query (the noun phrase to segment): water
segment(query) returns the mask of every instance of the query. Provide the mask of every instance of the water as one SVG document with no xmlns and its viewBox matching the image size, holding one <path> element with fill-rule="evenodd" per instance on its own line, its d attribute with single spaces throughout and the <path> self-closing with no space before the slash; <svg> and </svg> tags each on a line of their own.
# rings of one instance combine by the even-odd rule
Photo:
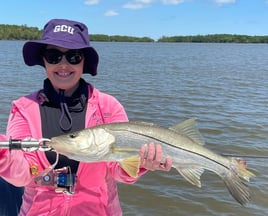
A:
<svg viewBox="0 0 268 216">
<path fill-rule="evenodd" d="M 116 96 L 125 107 L 130 119 L 149 121 L 167 127 L 191 117 L 196 117 L 200 130 L 206 141 L 208 148 L 221 153 L 227 153 L 263 156 L 268 156 L 268 93 L 268 66 L 267 62 L 268 44 L 181 44 L 167 43 L 93 43 L 100 56 L 99 73 L 97 77 L 85 76 L 83 77 L 101 90 Z M 156 171 L 148 173 L 133 185 L 119 184 L 119 192 L 123 210 L 125 215 L 215 215 L 219 216 L 224 215 L 266 215 L 268 211 L 268 159 L 247 158 L 248 168 L 256 174 L 249 185 L 252 191 L 252 200 L 248 206 L 242 207 L 230 196 L 221 179 L 213 173 L 207 171 L 201 176 L 202 188 L 197 188 L 187 182 L 173 169 L 168 173 Z M 46 77 L 44 70 L 40 67 L 28 67 L 24 65 L 21 53 L 23 42 L 13 41 L 0 41 L 1 50 L 0 55 L 0 71 L 1 75 L 0 86 L 2 94 L 0 112 L 1 125 L 0 132 L 4 133 L 11 101 L 22 95 L 29 93 L 42 87 L 42 80 Z"/>
</svg>

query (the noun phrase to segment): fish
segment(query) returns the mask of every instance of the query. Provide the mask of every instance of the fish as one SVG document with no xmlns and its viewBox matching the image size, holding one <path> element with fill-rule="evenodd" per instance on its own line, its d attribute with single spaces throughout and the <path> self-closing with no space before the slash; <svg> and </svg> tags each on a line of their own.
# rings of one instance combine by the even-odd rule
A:
<svg viewBox="0 0 268 216">
<path fill-rule="evenodd" d="M 163 155 L 172 157 L 172 168 L 174 168 L 189 182 L 197 187 L 201 187 L 201 176 L 205 170 L 211 171 L 218 175 L 223 181 L 229 192 L 237 202 L 244 206 L 250 201 L 251 195 L 249 187 L 246 183 L 249 182 L 251 177 L 255 176 L 253 172 L 249 171 L 246 166 L 245 160 L 234 157 L 223 156 L 205 147 L 205 141 L 197 127 L 196 122 L 196 118 L 191 118 L 167 128 L 161 127 L 159 125 L 149 122 L 143 122 L 135 121 L 112 123 L 100 125 L 51 138 L 49 144 L 55 151 L 66 156 L 71 159 L 83 162 L 114 161 L 119 162 L 122 168 L 131 176 L 137 178 L 140 166 L 139 150 L 144 144 L 153 143 L 162 145 Z"/>
</svg>

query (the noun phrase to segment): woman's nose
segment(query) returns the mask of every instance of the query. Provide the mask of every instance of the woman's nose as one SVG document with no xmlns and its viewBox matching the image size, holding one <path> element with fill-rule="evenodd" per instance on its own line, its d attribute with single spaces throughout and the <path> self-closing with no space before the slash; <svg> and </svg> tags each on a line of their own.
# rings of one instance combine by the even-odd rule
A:
<svg viewBox="0 0 268 216">
<path fill-rule="evenodd" d="M 63 55 L 60 62 L 58 63 L 61 64 L 69 64 L 69 63 L 66 58 L 65 55 Z"/>
</svg>

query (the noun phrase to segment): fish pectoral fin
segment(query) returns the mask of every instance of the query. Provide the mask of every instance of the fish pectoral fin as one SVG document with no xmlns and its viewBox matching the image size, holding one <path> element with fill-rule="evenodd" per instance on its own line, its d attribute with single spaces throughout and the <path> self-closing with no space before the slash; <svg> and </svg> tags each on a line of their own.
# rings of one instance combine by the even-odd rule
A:
<svg viewBox="0 0 268 216">
<path fill-rule="evenodd" d="M 137 178 L 138 176 L 140 165 L 140 158 L 135 156 L 136 157 L 130 157 L 125 159 L 120 162 L 120 165 L 125 172 L 130 176 L 134 178 Z"/>
<path fill-rule="evenodd" d="M 192 184 L 195 185 L 200 188 L 201 187 L 200 176 L 203 174 L 204 170 L 203 168 L 184 168 L 186 169 L 177 168 L 178 172 L 188 181 Z"/>
<path fill-rule="evenodd" d="M 200 133 L 196 125 L 196 120 L 195 118 L 191 118 L 189 119 L 184 121 L 178 124 L 174 125 L 168 128 L 171 130 L 179 134 L 185 135 L 192 139 L 195 142 L 200 145 L 204 145 L 205 143 L 204 139 Z"/>
</svg>

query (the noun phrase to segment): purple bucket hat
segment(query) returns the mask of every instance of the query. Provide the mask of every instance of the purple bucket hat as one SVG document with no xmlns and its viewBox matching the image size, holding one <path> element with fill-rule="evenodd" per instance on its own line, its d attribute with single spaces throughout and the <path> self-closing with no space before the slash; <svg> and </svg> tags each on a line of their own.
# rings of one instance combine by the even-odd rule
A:
<svg viewBox="0 0 268 216">
<path fill-rule="evenodd" d="M 97 68 L 99 59 L 98 54 L 94 48 L 90 46 L 89 36 L 87 27 L 82 23 L 74 21 L 62 19 L 51 19 L 44 27 L 44 28 L 41 40 L 32 40 L 25 43 L 23 47 L 23 56 L 25 64 L 29 66 L 39 65 L 44 66 L 43 58 L 41 54 L 43 49 L 48 45 L 53 45 L 69 49 L 83 49 L 85 59 L 84 64 L 84 68 L 83 73 L 88 73 L 94 76 L 97 74 Z"/>
</svg>

